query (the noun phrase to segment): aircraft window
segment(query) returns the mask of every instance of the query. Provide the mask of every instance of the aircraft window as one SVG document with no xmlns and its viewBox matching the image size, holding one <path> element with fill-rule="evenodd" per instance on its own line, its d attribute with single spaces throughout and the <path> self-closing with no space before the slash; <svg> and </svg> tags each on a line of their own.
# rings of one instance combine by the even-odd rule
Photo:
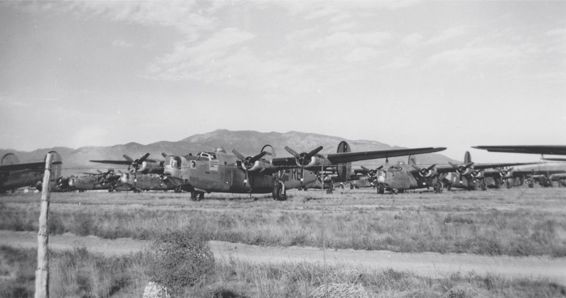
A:
<svg viewBox="0 0 566 298">
<path fill-rule="evenodd" d="M 215 160 L 216 158 L 216 154 L 215 154 L 211 152 L 200 152 L 198 155 L 198 157 L 205 158 L 211 160 Z"/>
</svg>

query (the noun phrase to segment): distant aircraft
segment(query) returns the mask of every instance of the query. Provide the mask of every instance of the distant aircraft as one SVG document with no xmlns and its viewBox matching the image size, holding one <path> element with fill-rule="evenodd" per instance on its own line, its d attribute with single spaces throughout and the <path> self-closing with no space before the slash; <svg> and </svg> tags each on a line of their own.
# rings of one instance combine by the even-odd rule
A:
<svg viewBox="0 0 566 298">
<path fill-rule="evenodd" d="M 173 190 L 176 192 L 180 192 L 184 190 L 191 190 L 191 188 L 186 188 L 182 180 L 177 178 L 162 174 L 144 174 L 126 173 L 122 173 L 117 188 L 121 190 L 133 190 L 134 192 L 138 192 L 152 190 L 163 190 L 161 191 Z"/>
<path fill-rule="evenodd" d="M 369 187 L 376 187 L 377 173 L 384 167 L 382 165 L 375 169 L 370 169 L 363 166 L 358 169 L 353 170 L 354 174 L 350 176 L 349 182 L 350 186 L 350 189 L 355 189 Z"/>
<path fill-rule="evenodd" d="M 440 168 L 440 170 L 436 169 L 436 164 L 429 165 L 424 167 L 417 166 L 414 157 L 410 156 L 406 164 L 401 162 L 396 165 L 391 166 L 383 170 L 379 168 L 378 169 L 376 177 L 377 193 L 382 194 L 386 191 L 390 191 L 394 193 L 403 192 L 410 189 L 428 188 L 433 187 L 434 191 L 438 193 L 443 191 L 443 186 L 441 181 L 447 171 L 452 171 L 451 167 Z"/>
<path fill-rule="evenodd" d="M 124 160 L 90 160 L 90 162 L 109 164 L 120 165 L 127 165 L 130 172 L 142 173 L 146 174 L 147 173 L 163 174 L 163 161 L 159 161 L 151 159 L 149 159 L 150 153 L 147 153 L 137 159 L 132 159 L 129 155 L 123 154 Z M 161 154 L 165 157 L 167 154 Z"/>
<path fill-rule="evenodd" d="M 83 192 L 87 190 L 108 190 L 110 193 L 116 189 L 120 174 L 116 173 L 113 169 L 110 169 L 105 172 L 99 171 L 96 173 L 84 173 L 84 175 L 78 176 L 73 176 L 69 177 L 66 183 L 67 185 L 67 190 L 78 190 L 79 192 Z M 60 187 L 63 189 L 65 187 Z"/>
<path fill-rule="evenodd" d="M 488 177 L 499 177 L 502 179 L 507 176 L 510 169 L 506 168 L 515 166 L 537 164 L 532 162 L 528 163 L 476 163 L 472 162 L 470 153 L 466 151 L 463 164 L 458 165 L 450 163 L 454 170 L 454 175 L 447 175 L 444 180 L 444 182 L 449 190 L 453 187 L 464 188 L 470 190 L 475 190 L 479 185 L 483 191 L 488 187 L 485 180 L 486 174 L 485 169 L 497 169 L 499 170 L 488 173 Z"/>
<path fill-rule="evenodd" d="M 299 153 L 289 147 L 284 147 L 293 157 L 275 158 L 271 145 L 265 145 L 258 155 L 250 156 L 245 156 L 235 149 L 229 155 L 222 149 L 212 152 L 201 152 L 194 156 L 167 156 L 164 165 L 164 174 L 183 180 L 183 182 L 191 187 L 191 199 L 200 199 L 204 197 L 204 193 L 213 192 L 252 193 L 271 193 L 275 200 L 286 200 L 286 190 L 292 188 L 303 188 L 317 179 L 316 172 L 321 171 L 330 166 L 336 167 L 337 181 L 346 181 L 351 174 L 351 162 L 365 160 L 435 152 L 445 150 L 445 148 L 436 148 L 432 147 L 408 149 L 398 149 L 358 152 L 351 152 L 349 144 L 343 140 L 338 146 L 337 153 L 324 155 L 318 153 L 324 148 L 320 146 L 308 152 Z M 270 160 L 263 157 L 271 156 Z"/>
<path fill-rule="evenodd" d="M 0 162 L 0 192 L 14 191 L 18 188 L 28 186 L 33 186 L 40 189 L 45 169 L 45 161 L 29 163 L 19 163 L 19 161 L 15 154 L 11 153 L 7 153 L 2 158 Z M 60 155 L 54 151 L 48 152 L 54 154 L 53 159 L 51 176 L 53 181 L 60 177 L 62 161 Z"/>
</svg>

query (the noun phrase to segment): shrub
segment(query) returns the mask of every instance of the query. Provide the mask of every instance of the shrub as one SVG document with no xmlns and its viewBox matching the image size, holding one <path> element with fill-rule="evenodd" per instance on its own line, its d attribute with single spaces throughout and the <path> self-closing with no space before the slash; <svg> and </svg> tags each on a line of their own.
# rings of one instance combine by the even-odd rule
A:
<svg viewBox="0 0 566 298">
<path fill-rule="evenodd" d="M 213 272 L 214 268 L 214 259 L 211 251 L 207 244 L 200 236 L 184 232 L 177 231 L 165 234 L 161 236 L 155 241 L 151 247 L 148 274 L 151 280 L 170 289 L 174 293 L 181 293 L 185 287 L 191 287 L 205 280 L 207 276 Z"/>
</svg>

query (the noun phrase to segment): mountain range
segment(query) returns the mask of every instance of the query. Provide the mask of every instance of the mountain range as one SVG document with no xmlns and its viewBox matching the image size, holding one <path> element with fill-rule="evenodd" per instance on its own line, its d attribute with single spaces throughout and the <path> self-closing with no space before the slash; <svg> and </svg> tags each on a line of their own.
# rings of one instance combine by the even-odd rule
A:
<svg viewBox="0 0 566 298">
<path fill-rule="evenodd" d="M 148 152 L 151 154 L 150 158 L 162 160 L 161 153 L 181 155 L 203 151 L 213 151 L 220 146 L 230 153 L 234 148 L 246 155 L 257 154 L 266 143 L 272 145 L 278 157 L 291 156 L 283 149 L 286 145 L 299 152 L 308 151 L 313 149 L 320 145 L 324 147 L 321 153 L 335 153 L 339 142 L 345 140 L 349 143 L 353 151 L 365 151 L 398 148 L 377 141 L 365 140 L 350 140 L 340 137 L 293 131 L 282 133 L 277 132 L 235 131 L 221 129 L 206 133 L 194 135 L 178 141 L 163 141 L 151 143 L 145 145 L 133 142 L 110 146 L 88 146 L 75 149 L 66 147 L 43 148 L 28 152 L 4 149 L 0 149 L 1 156 L 8 152 L 14 152 L 22 162 L 37 161 L 43 159 L 46 153 L 52 150 L 57 151 L 62 156 L 64 168 L 63 174 L 67 175 L 97 169 L 105 169 L 113 166 L 88 162 L 93 159 L 123 159 L 122 155 L 126 154 L 135 159 Z M 416 156 L 418 163 L 427 164 L 437 163 L 442 164 L 455 161 L 441 154 L 426 154 Z M 384 159 L 354 163 L 354 167 L 363 164 L 368 167 L 375 167 L 385 163 Z M 406 157 L 390 158 L 389 162 L 406 161 Z"/>
</svg>

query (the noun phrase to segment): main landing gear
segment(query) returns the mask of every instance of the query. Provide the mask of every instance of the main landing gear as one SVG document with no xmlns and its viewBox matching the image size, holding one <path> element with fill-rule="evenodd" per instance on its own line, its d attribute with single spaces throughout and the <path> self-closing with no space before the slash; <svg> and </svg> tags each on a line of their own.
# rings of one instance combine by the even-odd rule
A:
<svg viewBox="0 0 566 298">
<path fill-rule="evenodd" d="M 287 199 L 286 192 L 285 184 L 281 181 L 275 181 L 274 183 L 272 195 L 273 199 L 276 200 L 282 201 Z"/>
<path fill-rule="evenodd" d="M 441 181 L 434 183 L 433 188 L 434 192 L 437 193 L 442 193 L 443 189 L 443 185 Z"/>
</svg>

